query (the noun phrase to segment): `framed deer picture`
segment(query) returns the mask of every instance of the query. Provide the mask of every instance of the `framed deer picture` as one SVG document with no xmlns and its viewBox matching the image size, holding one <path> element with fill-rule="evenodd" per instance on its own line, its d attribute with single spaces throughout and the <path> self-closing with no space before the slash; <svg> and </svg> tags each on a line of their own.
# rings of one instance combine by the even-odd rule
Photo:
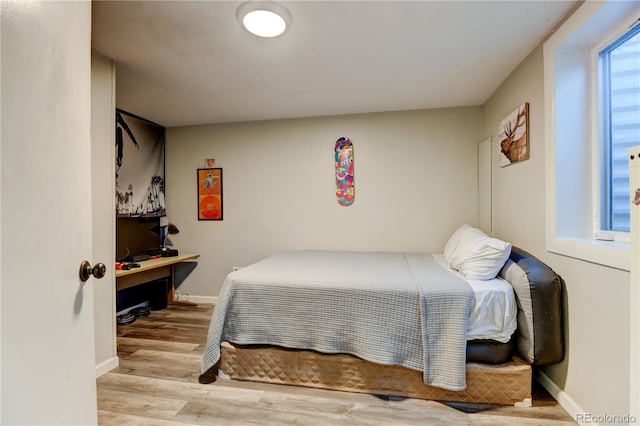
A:
<svg viewBox="0 0 640 426">
<path fill-rule="evenodd" d="M 529 103 L 524 103 L 499 122 L 498 128 L 499 152 L 499 165 L 502 167 L 529 159 Z"/>
</svg>

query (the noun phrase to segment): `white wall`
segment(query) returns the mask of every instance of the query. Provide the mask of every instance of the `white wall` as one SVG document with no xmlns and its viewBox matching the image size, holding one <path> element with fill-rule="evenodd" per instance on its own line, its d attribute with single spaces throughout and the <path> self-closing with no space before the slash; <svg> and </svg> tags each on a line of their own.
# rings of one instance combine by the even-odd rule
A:
<svg viewBox="0 0 640 426">
<path fill-rule="evenodd" d="M 91 78 L 92 82 L 91 103 L 92 183 L 93 255 L 94 262 L 100 262 L 112 266 L 115 262 L 114 240 L 115 236 L 115 199 L 104 194 L 115 194 L 114 170 L 115 148 L 114 144 L 115 136 L 115 70 L 112 61 L 96 52 L 92 52 L 91 63 Z M 115 277 L 114 268 L 108 267 L 104 278 L 95 281 L 94 298 L 95 355 L 96 375 L 100 375 L 118 366 L 116 343 L 115 304 Z"/>
<path fill-rule="evenodd" d="M 530 103 L 530 160 L 501 168 L 494 161 L 493 172 L 493 217 L 494 235 L 530 252 L 551 266 L 566 282 L 566 333 L 567 356 L 562 363 L 545 368 L 544 372 L 562 391 L 561 399 L 566 401 L 569 410 L 600 415 L 627 414 L 629 409 L 629 302 L 629 273 L 622 271 L 546 252 L 545 247 L 545 154 L 544 121 L 543 55 L 541 45 L 526 58 L 483 106 L 484 137 L 496 136 L 498 122 L 525 100 Z M 494 152 L 497 157 L 497 148 L 494 137 Z"/>
<path fill-rule="evenodd" d="M 383 251 L 441 251 L 447 238 L 462 223 L 477 224 L 477 145 L 481 131 L 480 108 L 456 108 L 450 109 L 369 114 L 174 128 L 167 129 L 166 165 L 168 219 L 179 227 L 181 233 L 171 237 L 175 247 L 184 252 L 196 252 L 202 255 L 196 268 L 178 289 L 180 293 L 203 296 L 217 296 L 225 277 L 233 266 L 243 266 L 279 251 L 293 249 L 321 249 Z M 215 158 L 223 172 L 224 221 L 197 221 L 196 169 L 204 167 L 204 158 Z M 336 202 L 333 152 L 335 141 L 342 136 L 350 137 L 354 144 L 356 201 L 349 207 L 341 207 Z"/>
</svg>

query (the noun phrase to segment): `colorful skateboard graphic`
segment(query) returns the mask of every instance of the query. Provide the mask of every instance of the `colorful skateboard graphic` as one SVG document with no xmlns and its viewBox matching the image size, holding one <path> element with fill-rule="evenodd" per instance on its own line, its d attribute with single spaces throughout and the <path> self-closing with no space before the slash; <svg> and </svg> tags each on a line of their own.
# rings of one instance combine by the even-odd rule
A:
<svg viewBox="0 0 640 426">
<path fill-rule="evenodd" d="M 336 194 L 338 202 L 341 206 L 350 206 L 353 202 L 355 198 L 354 175 L 354 159 L 352 142 L 349 138 L 341 137 L 336 141 L 335 148 L 335 161 L 336 183 Z"/>
</svg>

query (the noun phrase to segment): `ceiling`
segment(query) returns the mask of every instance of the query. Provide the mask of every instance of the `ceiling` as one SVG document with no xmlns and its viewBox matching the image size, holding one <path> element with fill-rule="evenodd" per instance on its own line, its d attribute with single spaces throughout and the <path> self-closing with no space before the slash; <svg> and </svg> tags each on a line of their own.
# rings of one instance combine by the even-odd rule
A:
<svg viewBox="0 0 640 426">
<path fill-rule="evenodd" d="M 286 33 L 274 39 L 265 39 L 251 35 L 241 27 L 235 16 L 240 1 L 93 1 L 92 47 L 116 62 L 117 107 L 168 127 L 214 123 L 482 105 L 512 71 L 562 19 L 576 4 L 575 0 L 531 1 L 506 1 L 281 1 L 291 12 L 293 23 Z"/>
</svg>

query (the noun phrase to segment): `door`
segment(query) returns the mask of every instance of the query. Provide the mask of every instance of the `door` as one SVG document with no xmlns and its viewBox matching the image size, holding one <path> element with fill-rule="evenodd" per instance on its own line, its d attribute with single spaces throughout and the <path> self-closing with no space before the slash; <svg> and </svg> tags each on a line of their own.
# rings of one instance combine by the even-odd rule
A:
<svg viewBox="0 0 640 426">
<path fill-rule="evenodd" d="M 2 338 L 1 375 L 1 424 L 97 424 L 95 376 L 93 297 L 94 277 L 83 283 L 79 279 L 79 265 L 84 258 L 93 264 L 91 242 L 90 94 L 91 2 L 14 2 L 2 1 L 1 119 L 2 123 L 0 159 L 1 183 L 0 236 L 1 332 Z"/>
<path fill-rule="evenodd" d="M 492 155 L 491 138 L 489 138 L 478 145 L 478 227 L 489 235 L 493 235 L 492 218 Z"/>
</svg>

